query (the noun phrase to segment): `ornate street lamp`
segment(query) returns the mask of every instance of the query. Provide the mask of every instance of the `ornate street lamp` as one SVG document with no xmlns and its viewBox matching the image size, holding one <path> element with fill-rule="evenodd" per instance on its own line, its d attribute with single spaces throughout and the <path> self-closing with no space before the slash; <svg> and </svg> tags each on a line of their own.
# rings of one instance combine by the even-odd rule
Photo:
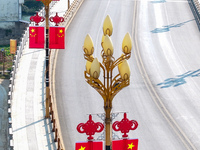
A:
<svg viewBox="0 0 200 150">
<path fill-rule="evenodd" d="M 94 58 L 92 54 L 93 54 L 94 50 L 93 42 L 89 34 L 87 35 L 85 39 L 83 49 L 85 53 L 83 57 L 87 60 L 86 65 L 86 71 L 84 72 L 85 76 L 86 82 L 96 90 L 102 97 L 104 101 L 105 118 L 106 144 L 106 150 L 110 150 L 111 140 L 111 116 L 112 102 L 115 95 L 122 89 L 130 84 L 130 69 L 127 60 L 131 57 L 132 41 L 129 33 L 126 34 L 123 40 L 122 47 L 123 54 L 119 58 L 115 60 L 116 59 L 112 56 L 114 51 L 113 45 L 110 36 L 112 35 L 113 29 L 112 22 L 109 16 L 108 15 L 104 21 L 103 28 L 102 44 L 101 42 L 101 44 L 103 49 L 101 52 L 102 59 L 102 63 L 99 62 L 97 58 Z M 113 76 L 113 70 L 118 66 L 119 73 L 117 75 Z M 102 82 L 99 78 L 101 68 L 103 71 L 103 80 Z"/>
<path fill-rule="evenodd" d="M 57 1 L 55 0 L 37 0 L 35 1 L 40 1 L 44 4 L 45 8 L 45 18 L 38 15 L 38 13 L 36 13 L 36 15 L 31 17 L 30 20 L 35 22 L 37 26 L 39 22 L 43 22 L 45 19 L 46 33 L 46 37 L 45 35 L 46 42 L 45 46 L 46 56 L 46 72 L 45 70 L 46 76 L 46 113 L 45 118 L 49 118 L 50 116 L 49 107 L 51 103 L 50 91 L 49 82 L 49 56 L 50 58 L 49 53 L 49 21 L 54 22 L 56 25 L 57 27 L 59 22 L 63 22 L 64 20 L 64 18 L 63 17 L 59 17 L 57 13 L 56 12 L 56 16 L 52 17 L 49 20 L 49 6 L 52 1 Z"/>
<path fill-rule="evenodd" d="M 45 117 L 48 118 L 50 117 L 49 109 L 50 101 L 50 95 L 49 80 L 49 6 L 52 0 L 37 0 L 35 1 L 40 1 L 44 4 L 45 8 L 45 18 L 46 34 L 46 42 L 45 46 L 46 56 L 46 72 L 45 70 L 46 74 L 46 113 Z"/>
</svg>

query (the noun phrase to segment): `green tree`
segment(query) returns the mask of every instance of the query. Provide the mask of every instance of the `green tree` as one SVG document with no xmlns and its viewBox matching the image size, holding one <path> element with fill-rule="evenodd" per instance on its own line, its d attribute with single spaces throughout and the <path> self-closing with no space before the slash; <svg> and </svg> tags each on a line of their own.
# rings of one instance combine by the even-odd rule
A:
<svg viewBox="0 0 200 150">
<path fill-rule="evenodd" d="M 43 7 L 43 3 L 41 1 L 31 0 L 25 0 L 24 4 L 22 6 L 22 14 L 25 15 L 34 15 L 36 11 L 38 11 Z"/>
</svg>

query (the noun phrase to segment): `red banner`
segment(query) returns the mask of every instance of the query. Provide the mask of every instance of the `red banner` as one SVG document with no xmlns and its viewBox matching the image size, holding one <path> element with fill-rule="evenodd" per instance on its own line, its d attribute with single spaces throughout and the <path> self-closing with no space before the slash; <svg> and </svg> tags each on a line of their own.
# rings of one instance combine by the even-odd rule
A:
<svg viewBox="0 0 200 150">
<path fill-rule="evenodd" d="M 112 150 L 138 150 L 138 139 L 125 139 L 121 140 L 116 140 L 112 141 Z"/>
<path fill-rule="evenodd" d="M 87 142 L 77 142 L 75 146 L 75 150 L 103 150 L 103 142 L 101 141 L 96 141 L 92 142 L 94 141 L 91 141 Z"/>
<path fill-rule="evenodd" d="M 65 49 L 65 27 L 50 27 L 49 30 L 49 48 L 52 49 Z"/>
<path fill-rule="evenodd" d="M 43 49 L 44 47 L 45 40 L 44 27 L 38 26 L 30 26 L 29 29 L 29 48 L 39 48 Z"/>
<path fill-rule="evenodd" d="M 43 1 L 44 2 L 46 0 L 35 0 L 38 1 Z M 61 1 L 59 0 L 51 0 L 54 1 Z"/>
</svg>

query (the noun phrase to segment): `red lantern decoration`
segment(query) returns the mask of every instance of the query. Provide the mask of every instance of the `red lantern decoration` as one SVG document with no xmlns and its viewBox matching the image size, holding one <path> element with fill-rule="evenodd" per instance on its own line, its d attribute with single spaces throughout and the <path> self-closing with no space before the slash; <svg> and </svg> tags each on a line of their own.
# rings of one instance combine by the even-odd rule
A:
<svg viewBox="0 0 200 150">
<path fill-rule="evenodd" d="M 98 122 L 95 123 L 92 119 L 92 115 L 89 115 L 89 120 L 85 123 L 80 123 L 77 127 L 77 131 L 80 133 L 87 133 L 85 134 L 89 136 L 88 139 L 88 140 L 92 140 L 93 138 L 93 134 L 94 136 L 95 132 L 99 132 L 103 131 L 104 127 L 104 125 L 102 123 Z"/>
<path fill-rule="evenodd" d="M 55 23 L 56 25 L 54 26 L 58 26 L 58 22 L 59 23 L 64 21 L 64 18 L 63 17 L 59 17 L 57 11 L 56 14 L 54 17 L 50 17 L 49 21 L 50 19 L 50 21 Z"/>
<path fill-rule="evenodd" d="M 38 13 L 37 11 L 35 16 L 31 16 L 30 18 L 30 22 L 31 21 L 36 23 L 36 25 L 39 25 L 39 22 L 42 22 L 46 19 L 43 17 L 38 15 Z"/>
<path fill-rule="evenodd" d="M 121 121 L 117 121 L 113 123 L 112 127 L 114 131 L 121 131 L 121 133 L 125 134 L 121 136 L 125 138 L 128 137 L 127 133 L 131 130 L 135 130 L 138 126 L 138 125 L 137 121 L 133 120 L 129 120 L 127 117 L 127 115 L 128 114 L 124 113 L 124 117 Z"/>
</svg>

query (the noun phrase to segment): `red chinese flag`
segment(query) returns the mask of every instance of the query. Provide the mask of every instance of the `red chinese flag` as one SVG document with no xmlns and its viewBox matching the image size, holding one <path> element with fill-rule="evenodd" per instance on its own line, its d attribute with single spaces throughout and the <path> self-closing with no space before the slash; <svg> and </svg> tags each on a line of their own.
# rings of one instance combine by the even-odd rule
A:
<svg viewBox="0 0 200 150">
<path fill-rule="evenodd" d="M 94 142 L 77 142 L 75 146 L 75 150 L 103 150 L 103 142 L 101 141 L 96 141 Z"/>
<path fill-rule="evenodd" d="M 49 30 L 49 48 L 52 49 L 65 49 L 65 27 L 50 27 Z"/>
<path fill-rule="evenodd" d="M 30 26 L 29 29 L 29 48 L 42 48 L 43 50 L 45 41 L 44 27 L 38 26 Z"/>
<path fill-rule="evenodd" d="M 138 139 L 126 139 L 122 140 L 116 140 L 112 141 L 112 150 L 138 150 Z"/>
<path fill-rule="evenodd" d="M 38 1 L 43 1 L 44 2 L 46 0 L 35 0 Z M 61 1 L 59 0 L 51 0 L 54 1 Z"/>
</svg>

